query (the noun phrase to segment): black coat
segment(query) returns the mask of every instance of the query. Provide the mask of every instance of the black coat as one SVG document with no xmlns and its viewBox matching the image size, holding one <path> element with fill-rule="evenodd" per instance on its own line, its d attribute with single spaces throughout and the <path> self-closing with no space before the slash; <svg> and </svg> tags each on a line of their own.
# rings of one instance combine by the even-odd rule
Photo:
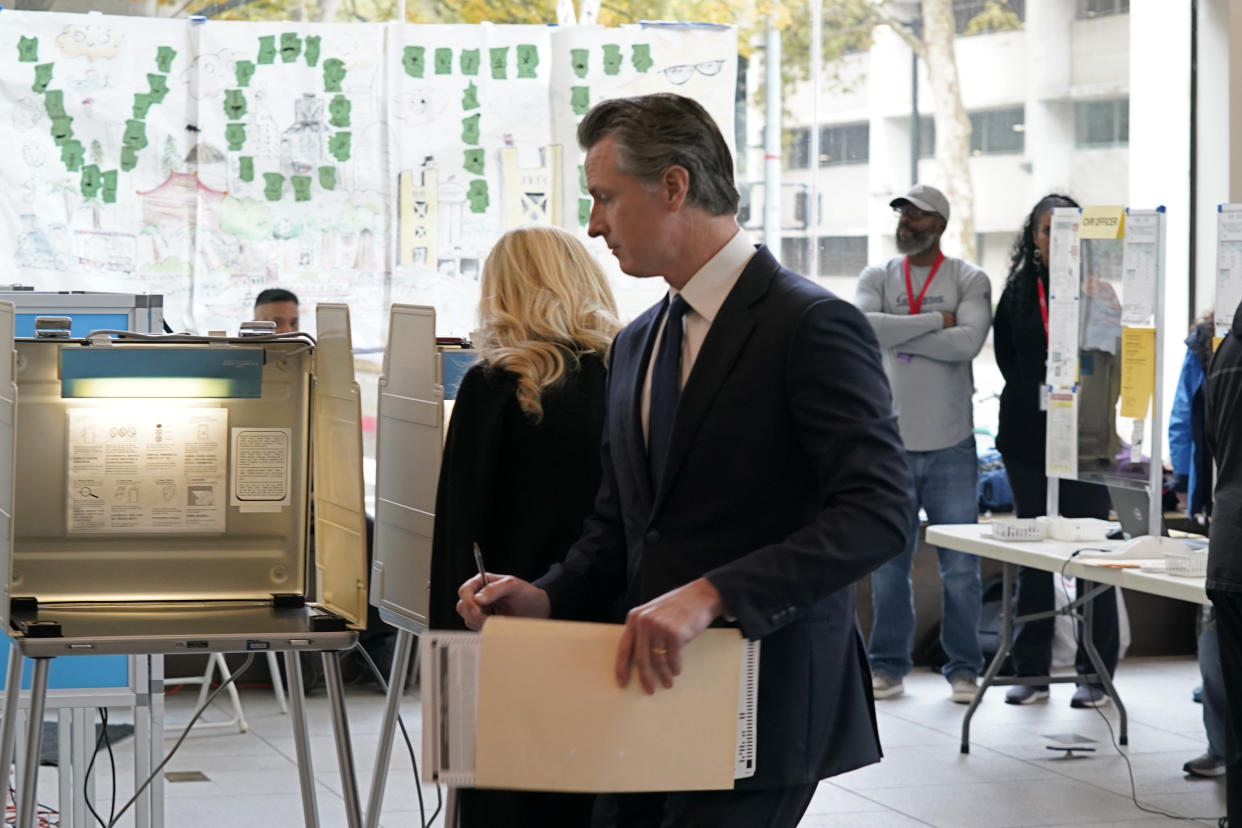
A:
<svg viewBox="0 0 1242 828">
<path fill-rule="evenodd" d="M 1046 375 L 1047 339 L 1033 282 L 1026 287 L 1030 296 L 1016 296 L 1017 283 L 1011 281 L 1003 291 L 994 315 L 994 350 L 997 363 L 1005 381 L 1000 400 L 996 446 L 1008 464 L 1016 462 L 1043 470 L 1045 465 L 1046 425 L 1046 412 L 1039 408 L 1040 386 L 1044 384 Z"/>
<path fill-rule="evenodd" d="M 1213 513 L 1210 529 L 1209 555 L 1206 584 L 1208 589 L 1242 593 L 1242 339 L 1242 305 L 1234 316 L 1231 332 L 1218 347 L 1209 364 L 1205 386 L 1205 423 L 1208 448 L 1217 465 L 1217 473 L 1213 496 Z"/>
<path fill-rule="evenodd" d="M 562 384 L 543 396 L 543 419 L 537 424 L 520 409 L 516 396 L 517 376 L 476 364 L 463 377 L 454 406 L 444 450 L 437 493 L 431 569 L 430 628 L 466 629 L 455 610 L 458 586 L 477 572 L 471 545 L 478 543 L 489 571 L 510 574 L 530 580 L 544 573 L 552 563 L 561 560 L 578 536 L 591 509 L 600 476 L 599 444 L 603 420 L 604 366 L 598 356 L 583 356 L 578 369 L 568 374 Z"/>
<path fill-rule="evenodd" d="M 648 310 L 619 334 L 611 353 L 601 489 L 585 532 L 568 557 L 537 583 L 548 591 L 554 618 L 579 618 L 619 597 L 628 609 L 704 575 L 713 583 L 745 637 L 761 639 L 756 776 L 738 783 L 739 790 L 802 785 L 879 760 L 880 755 L 866 656 L 856 620 L 854 583 L 904 548 L 914 515 L 911 481 L 874 332 L 858 309 L 781 265 L 761 246 L 716 315 L 681 394 L 660 491 L 651 492 L 640 413 L 641 391 L 664 302 Z"/>
</svg>

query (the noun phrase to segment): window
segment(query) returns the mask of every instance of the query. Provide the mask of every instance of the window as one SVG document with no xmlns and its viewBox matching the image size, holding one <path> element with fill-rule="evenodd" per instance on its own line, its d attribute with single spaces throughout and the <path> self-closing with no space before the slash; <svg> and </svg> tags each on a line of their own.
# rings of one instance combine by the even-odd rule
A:
<svg viewBox="0 0 1242 828">
<path fill-rule="evenodd" d="M 1118 146 L 1128 145 L 1128 99 L 1116 99 L 1112 100 L 1088 101 L 1075 102 L 1075 147 L 1082 148 Z"/>
<path fill-rule="evenodd" d="M 808 127 L 798 127 L 784 130 L 783 141 L 784 147 L 785 169 L 807 169 L 810 165 L 810 131 Z"/>
<path fill-rule="evenodd" d="M 781 238 L 781 263 L 786 267 L 805 275 L 809 267 L 809 238 L 802 236 L 792 237 L 786 236 Z"/>
<path fill-rule="evenodd" d="M 867 266 L 867 236 L 821 236 L 818 241 L 819 249 L 818 269 L 820 277 L 846 276 L 855 277 Z"/>
<path fill-rule="evenodd" d="M 997 12 L 1009 11 L 1021 21 L 1025 21 L 1025 0 L 1001 0 L 998 8 L 996 3 L 988 0 L 953 0 L 953 11 L 955 22 L 955 30 L 958 35 L 978 33 L 968 31 L 971 22 L 987 11 L 994 18 Z M 990 27 L 985 24 L 983 31 L 991 31 Z"/>
<path fill-rule="evenodd" d="M 972 128 L 971 145 L 971 152 L 975 155 L 985 154 L 1020 153 L 1024 151 L 1024 108 L 1017 108 L 970 113 L 970 119 Z"/>
<path fill-rule="evenodd" d="M 818 241 L 818 277 L 856 277 L 867 266 L 867 236 L 819 236 Z M 805 236 L 786 236 L 781 239 L 781 261 L 783 265 L 805 275 L 809 275 L 810 261 L 810 238 Z"/>
<path fill-rule="evenodd" d="M 1130 4 L 1129 0 L 1078 0 L 1078 12 L 1077 16 L 1081 19 L 1113 14 L 1128 13 Z"/>
<path fill-rule="evenodd" d="M 867 162 L 869 158 L 869 123 L 826 126 L 820 128 L 819 166 L 824 167 Z"/>
<path fill-rule="evenodd" d="M 935 124 L 933 116 L 921 116 L 918 118 L 919 130 L 919 144 L 918 157 L 922 159 L 925 158 L 932 158 L 934 155 L 935 139 Z"/>
</svg>

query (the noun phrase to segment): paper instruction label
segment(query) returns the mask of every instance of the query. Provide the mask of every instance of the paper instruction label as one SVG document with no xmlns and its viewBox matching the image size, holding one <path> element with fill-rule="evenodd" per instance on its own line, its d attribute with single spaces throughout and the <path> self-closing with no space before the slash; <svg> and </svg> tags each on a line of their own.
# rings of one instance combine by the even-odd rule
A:
<svg viewBox="0 0 1242 828">
<path fill-rule="evenodd" d="M 244 508 L 257 506 L 263 509 L 277 509 L 289 504 L 290 498 L 291 429 L 286 427 L 270 428 L 232 428 L 232 493 L 230 504 Z"/>
<path fill-rule="evenodd" d="M 222 408 L 177 408 L 155 409 L 126 406 L 111 408 L 81 408 L 68 410 L 66 526 L 68 534 L 151 533 L 217 533 L 225 531 L 227 410 Z"/>
</svg>

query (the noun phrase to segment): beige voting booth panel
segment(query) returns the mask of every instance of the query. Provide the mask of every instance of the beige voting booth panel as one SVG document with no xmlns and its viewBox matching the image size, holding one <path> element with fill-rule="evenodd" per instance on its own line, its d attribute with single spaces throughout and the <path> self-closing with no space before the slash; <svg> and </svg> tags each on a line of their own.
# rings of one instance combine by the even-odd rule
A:
<svg viewBox="0 0 1242 828">
<path fill-rule="evenodd" d="M 29 339 L 15 341 L 14 384 L 0 375 L 0 395 L 14 387 L 16 406 L 0 399 L 0 447 L 16 413 L 13 464 L 0 464 L 0 510 L 13 475 L 12 543 L 0 563 L 8 593 L 0 608 L 5 623 L 32 638 L 31 619 L 65 624 L 64 636 L 189 632 L 198 623 L 230 635 L 244 634 L 255 621 L 289 633 L 333 615 L 355 628 L 365 623 L 366 580 L 358 390 L 354 381 L 347 309 L 337 305 L 320 315 L 321 345 L 303 335 L 210 339 L 180 335 L 104 341 Z M 134 363 L 179 365 L 207 353 L 214 364 L 245 363 L 253 366 L 246 394 L 221 385 L 201 397 L 173 367 L 160 377 L 125 376 L 142 396 L 118 396 L 116 386 L 102 396 L 68 394 L 69 353 L 93 349 L 115 369 Z M 318 489 L 317 531 L 320 592 L 310 571 L 309 522 L 312 488 Z M 277 607 L 265 614 L 229 612 L 231 606 Z M 105 616 L 124 624 L 92 624 Z M 312 487 L 312 464 L 319 480 Z"/>
<path fill-rule="evenodd" d="M 420 633 L 426 628 L 429 605 L 429 581 L 436 492 L 443 441 L 443 390 L 435 344 L 435 308 L 393 304 L 379 392 L 377 440 L 376 529 L 371 581 L 371 603 L 385 613 L 387 620 L 411 632 Z"/>
<path fill-rule="evenodd" d="M 314 412 L 315 558 L 319 578 L 321 603 L 335 614 L 347 619 L 352 626 L 365 627 L 367 607 L 365 501 L 362 465 L 361 406 L 360 391 L 354 375 L 352 341 L 348 308 L 344 304 L 319 304 L 316 309 L 318 345 L 315 360 Z"/>
</svg>

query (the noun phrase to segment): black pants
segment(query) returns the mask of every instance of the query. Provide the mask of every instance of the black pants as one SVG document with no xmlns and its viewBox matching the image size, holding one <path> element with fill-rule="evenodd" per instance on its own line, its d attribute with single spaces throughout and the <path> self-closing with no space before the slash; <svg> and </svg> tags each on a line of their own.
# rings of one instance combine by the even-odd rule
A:
<svg viewBox="0 0 1242 828">
<path fill-rule="evenodd" d="M 813 784 L 755 791 L 703 791 L 635 794 L 605 794 L 597 797 L 591 828 L 795 828 L 803 816 L 818 785 Z"/>
<path fill-rule="evenodd" d="M 1025 623 L 1020 627 L 1013 643 L 1012 660 L 1015 673 L 1020 676 L 1042 676 L 1050 674 L 1054 619 L 1047 618 Z M 1005 467 L 1014 496 L 1016 517 L 1031 518 L 1046 514 L 1047 479 L 1042 468 L 1005 460 Z M 1110 676 L 1115 672 L 1120 645 L 1117 599 L 1114 588 L 1109 588 L 1093 600 L 1093 641 Z M 1060 480 L 1058 510 L 1064 517 L 1088 517 L 1108 519 L 1109 499 L 1106 487 L 1077 481 Z M 1016 614 L 1021 615 L 1050 611 L 1055 607 L 1054 573 L 1019 566 L 1017 580 Z M 1080 675 L 1096 672 L 1080 642 L 1075 657 L 1076 670 Z"/>
<path fill-rule="evenodd" d="M 594 794 L 575 794 L 529 791 L 463 788 L 458 790 L 458 828 L 548 828 L 553 825 L 568 828 L 590 828 Z"/>
<path fill-rule="evenodd" d="M 1208 594 L 1215 608 L 1221 662 L 1224 679 L 1226 702 L 1225 709 L 1226 741 L 1226 796 L 1228 817 L 1230 825 L 1242 825 L 1242 625 L 1242 592 L 1208 589 Z"/>
</svg>

